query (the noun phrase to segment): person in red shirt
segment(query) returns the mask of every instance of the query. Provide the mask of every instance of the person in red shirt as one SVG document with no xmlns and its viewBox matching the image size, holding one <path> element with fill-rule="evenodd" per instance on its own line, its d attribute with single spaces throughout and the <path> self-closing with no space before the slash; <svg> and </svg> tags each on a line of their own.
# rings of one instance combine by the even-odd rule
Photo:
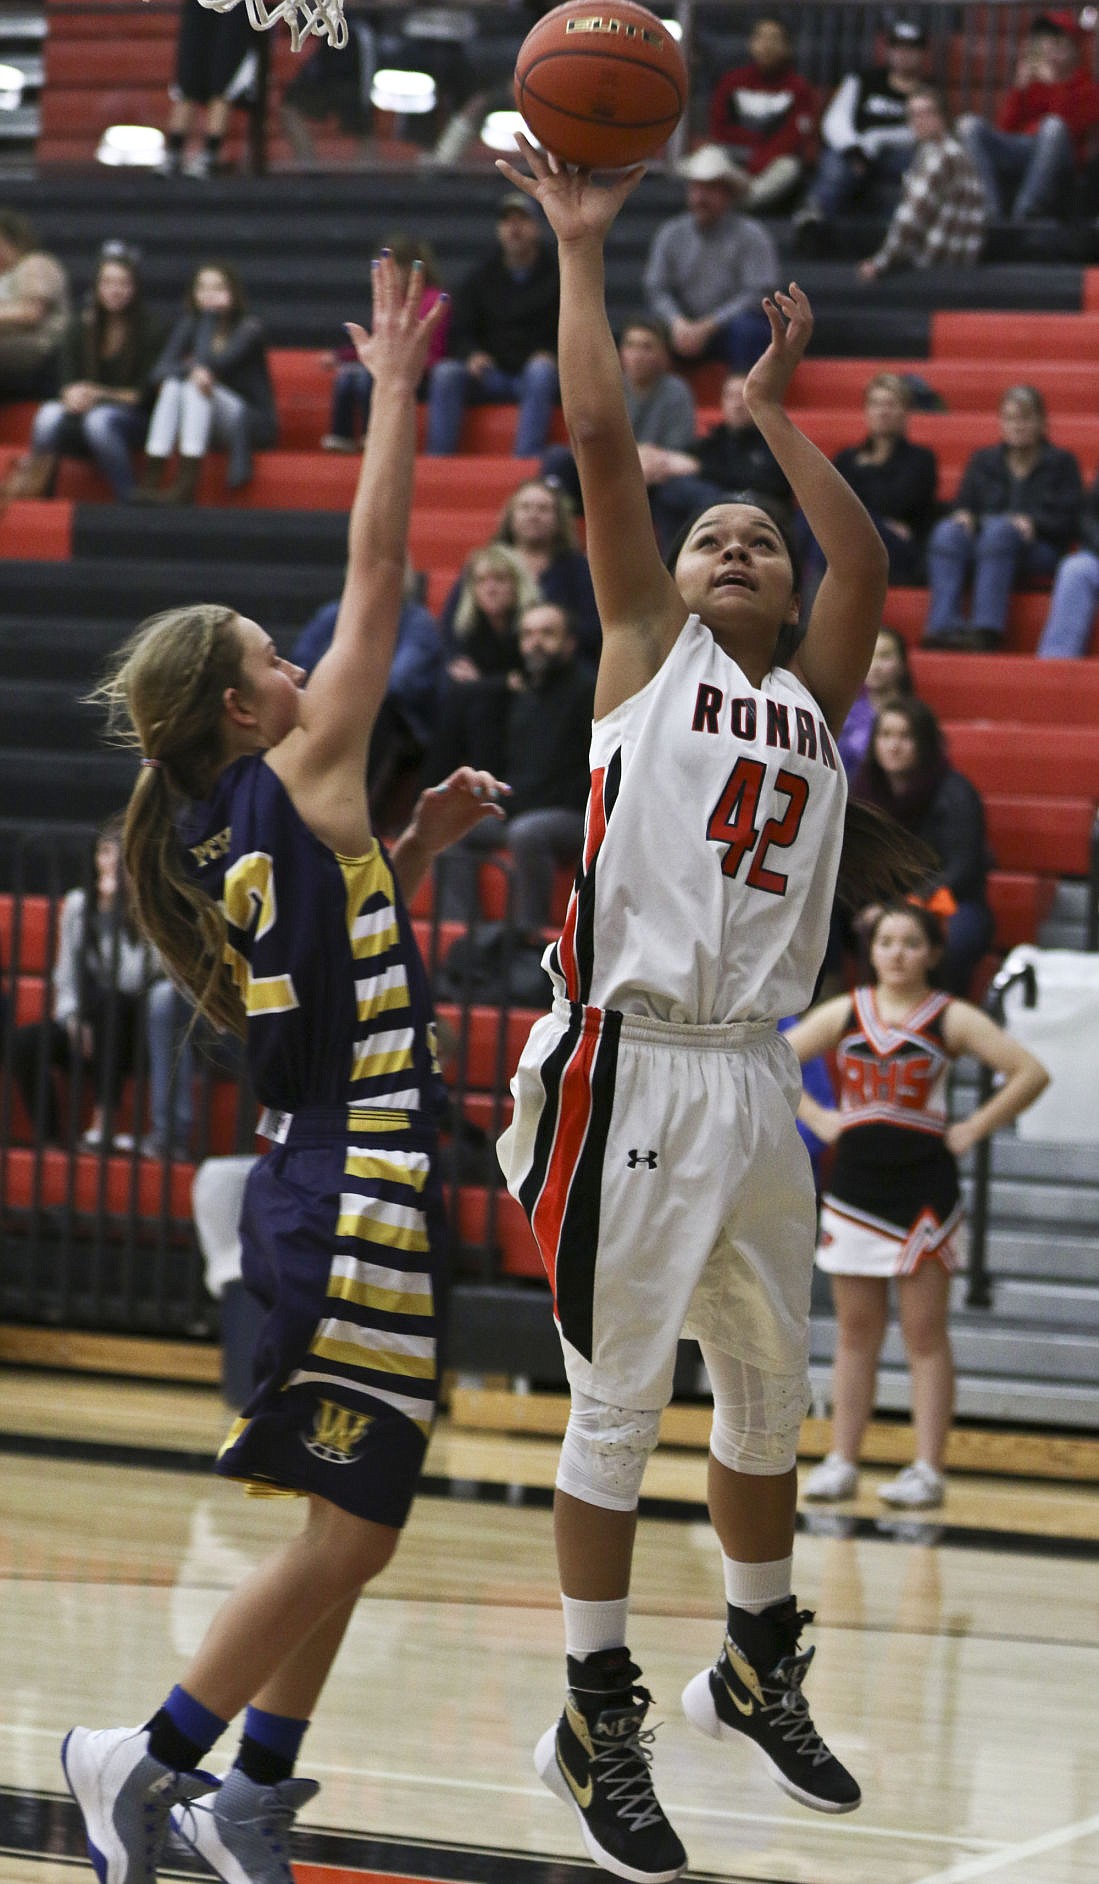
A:
<svg viewBox="0 0 1099 1884">
<path fill-rule="evenodd" d="M 956 130 L 978 168 L 993 217 L 1009 214 L 1013 222 L 1043 216 L 1060 219 L 1071 206 L 1075 179 L 1082 162 L 1089 156 L 1099 119 L 1099 86 L 1081 61 L 1083 33 L 1073 12 L 1057 11 L 1035 16 L 1022 47 L 1013 86 L 1001 102 L 996 127 L 973 115 L 959 120 Z"/>
<path fill-rule="evenodd" d="M 710 104 L 709 139 L 728 146 L 752 179 L 744 207 L 756 211 L 774 209 L 788 202 L 816 155 L 818 105 L 813 88 L 793 67 L 793 46 L 787 25 L 767 14 L 754 21 L 749 41 L 750 62 L 727 72 L 717 83 Z"/>
</svg>

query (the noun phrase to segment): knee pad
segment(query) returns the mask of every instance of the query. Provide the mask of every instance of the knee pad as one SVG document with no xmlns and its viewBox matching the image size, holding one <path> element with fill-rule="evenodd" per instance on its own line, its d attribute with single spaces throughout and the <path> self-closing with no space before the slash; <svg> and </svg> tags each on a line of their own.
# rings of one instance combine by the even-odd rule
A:
<svg viewBox="0 0 1099 1884">
<path fill-rule="evenodd" d="M 574 1392 L 556 1477 L 557 1487 L 574 1498 L 609 1510 L 628 1511 L 636 1508 L 645 1467 L 657 1441 L 661 1410 L 639 1411 L 606 1404 Z"/>
<path fill-rule="evenodd" d="M 718 1462 L 731 1470 L 751 1475 L 779 1476 L 795 1466 L 800 1427 L 809 1405 L 808 1383 L 804 1370 L 791 1374 L 768 1374 L 749 1362 L 704 1348 L 703 1353 L 713 1392 L 714 1412 L 709 1449 Z"/>
</svg>

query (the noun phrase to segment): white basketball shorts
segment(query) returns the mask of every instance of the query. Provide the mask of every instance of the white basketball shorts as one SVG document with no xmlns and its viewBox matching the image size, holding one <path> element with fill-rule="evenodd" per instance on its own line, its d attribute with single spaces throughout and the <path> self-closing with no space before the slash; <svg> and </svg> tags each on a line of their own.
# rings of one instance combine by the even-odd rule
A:
<svg viewBox="0 0 1099 1884">
<path fill-rule="evenodd" d="M 662 1408 L 670 1398 L 678 1338 L 687 1334 L 770 1371 L 794 1374 L 807 1369 L 809 1304 L 815 1237 L 815 1200 L 809 1160 L 794 1123 L 802 1082 L 794 1053 L 769 1022 L 711 1027 L 680 1026 L 559 1001 L 532 1031 L 512 1083 L 515 1115 L 498 1148 L 509 1190 L 525 1206 L 547 1270 L 570 1383 L 596 1399 L 640 1410 Z"/>
</svg>

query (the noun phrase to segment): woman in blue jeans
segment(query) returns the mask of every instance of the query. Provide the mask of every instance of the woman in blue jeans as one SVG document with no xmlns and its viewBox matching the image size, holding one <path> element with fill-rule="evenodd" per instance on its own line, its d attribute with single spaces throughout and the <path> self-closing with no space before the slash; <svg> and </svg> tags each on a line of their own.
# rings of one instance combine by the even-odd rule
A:
<svg viewBox="0 0 1099 1884">
<path fill-rule="evenodd" d="M 1022 582 L 1051 575 L 1077 533 L 1082 491 L 1079 467 L 1074 454 L 1049 443 L 1045 402 L 1036 388 L 1020 384 L 1004 392 L 999 409 L 1001 444 L 977 450 L 966 465 L 954 510 L 933 528 L 927 552 L 930 598 L 924 646 L 954 651 L 991 650 L 1002 646 L 1012 590 Z M 968 619 L 963 611 L 963 597 L 971 582 Z"/>
<path fill-rule="evenodd" d="M 1058 566 L 1048 612 L 1036 652 L 1042 658 L 1077 658 L 1087 655 L 1099 606 L 1099 480 L 1098 476 L 1087 493 L 1080 525 L 1080 545 L 1075 552 L 1064 557 Z"/>
<path fill-rule="evenodd" d="M 90 456 L 107 479 L 117 500 L 126 501 L 133 489 L 132 453 L 142 444 L 148 420 L 149 379 L 163 340 L 162 326 L 144 305 L 136 251 L 114 240 L 101 248 L 89 304 L 72 318 L 62 343 L 59 395 L 38 407 L 31 432 L 31 464 L 39 473 L 41 491 L 48 489 L 58 455 Z"/>
</svg>

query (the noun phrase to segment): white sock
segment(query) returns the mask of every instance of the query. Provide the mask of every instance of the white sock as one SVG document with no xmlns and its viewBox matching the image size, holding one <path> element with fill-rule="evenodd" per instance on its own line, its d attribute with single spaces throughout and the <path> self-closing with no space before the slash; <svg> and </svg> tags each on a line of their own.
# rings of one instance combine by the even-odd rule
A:
<svg viewBox="0 0 1099 1884">
<path fill-rule="evenodd" d="M 562 1594 L 567 1654 L 575 1658 L 581 1658 L 605 1649 L 625 1646 L 629 1603 L 629 1598 L 598 1602 L 570 1598 Z"/>
<path fill-rule="evenodd" d="M 723 1551 L 722 1557 L 726 1602 L 731 1605 L 754 1614 L 760 1613 L 768 1607 L 783 1600 L 791 1594 L 793 1561 L 792 1554 L 783 1559 L 758 1563 L 737 1562 L 727 1557 Z"/>
</svg>

